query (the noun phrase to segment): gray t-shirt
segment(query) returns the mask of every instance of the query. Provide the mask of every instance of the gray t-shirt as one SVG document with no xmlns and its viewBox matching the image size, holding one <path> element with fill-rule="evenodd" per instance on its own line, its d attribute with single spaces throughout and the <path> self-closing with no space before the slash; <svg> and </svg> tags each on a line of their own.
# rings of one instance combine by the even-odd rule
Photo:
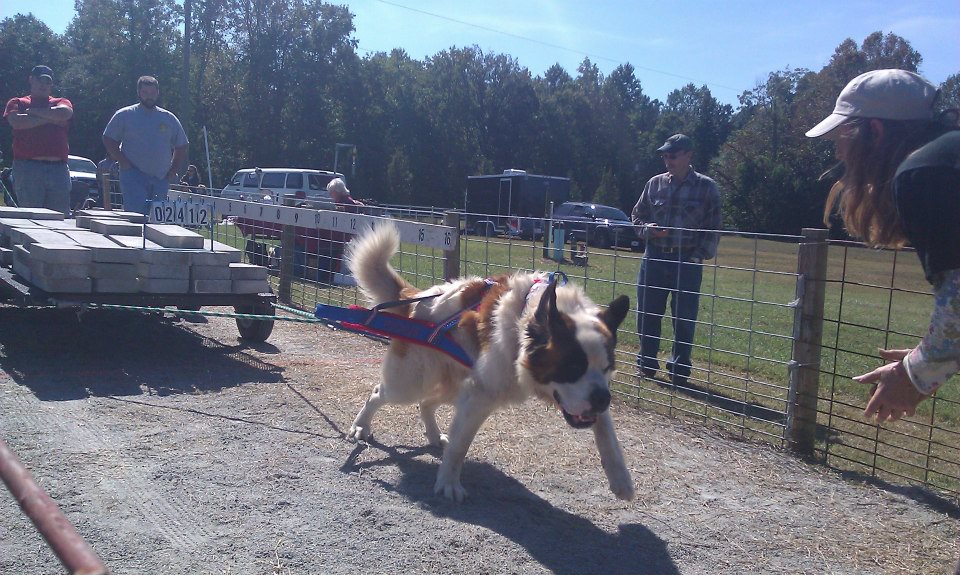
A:
<svg viewBox="0 0 960 575">
<path fill-rule="evenodd" d="M 180 122 L 174 114 L 160 107 L 146 108 L 138 103 L 118 110 L 107 124 L 103 135 L 121 143 L 120 148 L 123 153 L 137 169 L 146 174 L 161 179 L 165 177 L 171 166 L 174 148 L 187 145 L 188 140 Z"/>
</svg>

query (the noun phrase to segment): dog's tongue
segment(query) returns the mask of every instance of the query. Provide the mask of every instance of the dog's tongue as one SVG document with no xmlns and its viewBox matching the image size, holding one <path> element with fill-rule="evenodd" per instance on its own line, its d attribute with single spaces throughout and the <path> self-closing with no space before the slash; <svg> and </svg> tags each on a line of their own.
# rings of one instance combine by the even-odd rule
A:
<svg viewBox="0 0 960 575">
<path fill-rule="evenodd" d="M 586 417 L 579 415 L 574 415 L 570 414 L 573 420 L 578 423 L 586 423 L 595 421 L 595 417 L 589 416 L 591 417 Z"/>
</svg>

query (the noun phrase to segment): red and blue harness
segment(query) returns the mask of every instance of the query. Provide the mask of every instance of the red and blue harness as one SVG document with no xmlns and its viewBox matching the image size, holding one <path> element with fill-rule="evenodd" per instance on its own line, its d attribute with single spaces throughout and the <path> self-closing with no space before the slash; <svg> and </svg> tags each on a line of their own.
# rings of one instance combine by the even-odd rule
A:
<svg viewBox="0 0 960 575">
<path fill-rule="evenodd" d="M 325 321 L 332 327 L 362 334 L 400 340 L 430 348 L 443 353 L 468 368 L 473 366 L 474 360 L 451 336 L 450 331 L 457 326 L 462 315 L 479 307 L 487 290 L 498 282 L 489 278 L 484 280 L 485 286 L 478 300 L 473 304 L 458 311 L 437 323 L 408 317 L 382 310 L 435 298 L 443 294 L 437 294 L 382 303 L 370 309 L 354 305 L 345 308 L 326 304 L 317 304 L 314 317 Z M 561 272 L 550 272 L 547 282 L 553 283 L 559 275 L 563 283 L 567 283 L 567 276 Z M 538 279 L 535 283 L 543 282 Z"/>
</svg>

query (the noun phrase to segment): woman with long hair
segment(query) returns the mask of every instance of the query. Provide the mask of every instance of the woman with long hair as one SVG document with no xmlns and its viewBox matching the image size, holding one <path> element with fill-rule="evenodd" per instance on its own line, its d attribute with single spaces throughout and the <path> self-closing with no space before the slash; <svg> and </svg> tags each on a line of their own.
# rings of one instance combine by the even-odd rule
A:
<svg viewBox="0 0 960 575">
<path fill-rule="evenodd" d="M 904 70 L 888 69 L 868 72 L 851 80 L 838 96 L 834 112 L 805 134 L 809 137 L 826 137 L 834 141 L 838 158 L 843 164 L 843 175 L 832 188 L 826 204 L 825 220 L 836 206 L 849 233 L 870 246 L 897 248 L 909 245 L 917 250 L 927 280 L 935 290 L 935 303 L 929 329 L 918 346 L 912 349 L 880 350 L 881 357 L 890 363 L 853 379 L 874 386 L 864 414 L 881 422 L 914 414 L 917 406 L 960 369 L 960 133 L 957 129 L 956 110 L 936 115 L 937 88 L 921 76 Z"/>
</svg>

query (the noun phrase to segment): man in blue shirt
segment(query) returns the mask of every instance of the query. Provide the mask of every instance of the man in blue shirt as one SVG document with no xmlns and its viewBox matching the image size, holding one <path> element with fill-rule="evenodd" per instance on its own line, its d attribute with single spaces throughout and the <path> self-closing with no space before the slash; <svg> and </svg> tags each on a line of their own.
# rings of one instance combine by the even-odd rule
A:
<svg viewBox="0 0 960 575">
<path fill-rule="evenodd" d="M 138 78 L 137 90 L 140 103 L 117 110 L 103 132 L 103 143 L 109 155 L 120 164 L 120 182 L 124 209 L 146 213 L 149 208 L 149 201 L 166 199 L 170 182 L 179 182 L 178 171 L 185 163 L 189 141 L 179 121 L 174 114 L 156 105 L 159 94 L 158 81 L 149 75 Z"/>
<path fill-rule="evenodd" d="M 691 356 L 697 316 L 704 261 L 715 257 L 719 236 L 715 231 L 721 228 L 720 197 L 716 182 L 692 169 L 693 141 L 682 133 L 671 136 L 658 150 L 668 172 L 650 178 L 632 212 L 632 222 L 640 228 L 647 245 L 638 276 L 638 330 L 641 341 L 638 369 L 641 375 L 652 379 L 659 368 L 658 355 L 660 345 L 661 323 L 669 295 L 675 339 L 667 369 L 673 383 L 680 386 L 686 385 L 691 373 Z"/>
</svg>

